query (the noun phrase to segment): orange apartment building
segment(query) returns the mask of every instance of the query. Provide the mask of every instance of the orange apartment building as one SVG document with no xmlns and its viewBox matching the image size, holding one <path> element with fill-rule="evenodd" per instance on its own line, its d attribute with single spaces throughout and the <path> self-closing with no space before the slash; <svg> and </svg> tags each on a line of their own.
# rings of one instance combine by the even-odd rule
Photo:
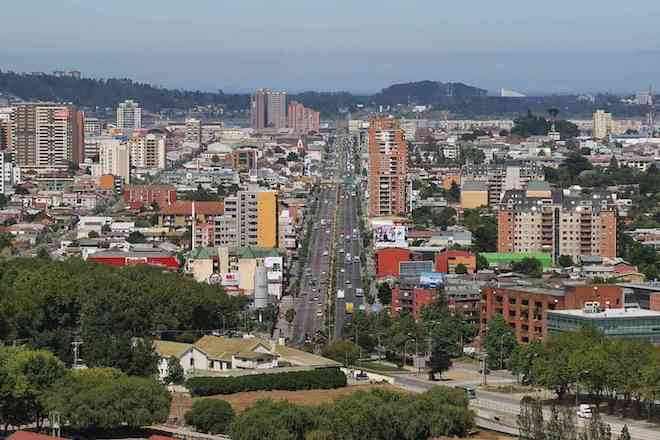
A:
<svg viewBox="0 0 660 440">
<path fill-rule="evenodd" d="M 515 332 L 518 342 L 524 343 L 534 340 L 541 340 L 548 335 L 547 325 L 548 321 L 547 312 L 551 310 L 568 310 L 581 309 L 585 302 L 598 301 L 603 308 L 624 308 L 624 296 L 622 287 L 614 285 L 568 285 L 561 288 L 552 288 L 521 286 L 513 284 L 507 285 L 501 285 L 497 287 L 484 287 L 481 291 L 481 335 L 485 333 L 489 320 L 500 313 Z"/>
<path fill-rule="evenodd" d="M 615 195 L 607 192 L 597 191 L 591 194 L 585 194 L 572 190 L 551 189 L 547 182 L 533 181 L 528 184 L 526 189 L 506 191 L 498 207 L 498 252 L 503 253 L 532 252 L 546 252 L 551 254 L 554 262 L 562 255 L 569 255 L 575 260 L 583 256 L 596 255 L 606 257 L 616 257 L 617 245 L 617 221 L 618 213 Z"/>
<path fill-rule="evenodd" d="M 369 198 L 368 203 L 370 217 L 385 216 L 404 214 L 408 212 L 407 193 L 407 156 L 408 150 L 404 132 L 400 125 L 400 121 L 395 118 L 373 118 L 370 122 L 369 134 L 368 185 Z"/>
</svg>

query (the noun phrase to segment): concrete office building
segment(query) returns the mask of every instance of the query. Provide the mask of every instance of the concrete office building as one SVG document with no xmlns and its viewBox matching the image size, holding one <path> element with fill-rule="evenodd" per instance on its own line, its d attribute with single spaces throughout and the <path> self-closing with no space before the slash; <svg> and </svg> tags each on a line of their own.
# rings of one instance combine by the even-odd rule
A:
<svg viewBox="0 0 660 440">
<path fill-rule="evenodd" d="M 166 154 L 165 137 L 161 135 L 151 133 L 141 136 L 136 136 L 130 140 L 131 154 L 131 163 L 135 168 L 152 169 L 166 169 Z"/>
<path fill-rule="evenodd" d="M 101 135 L 102 126 L 101 122 L 98 118 L 94 118 L 85 116 L 84 121 L 84 130 L 86 138 L 91 137 L 97 137 Z"/>
<path fill-rule="evenodd" d="M 461 189 L 460 199 L 462 209 L 472 209 L 488 205 L 488 188 L 486 182 L 480 181 L 463 181 Z"/>
<path fill-rule="evenodd" d="M 602 110 L 597 110 L 593 115 L 593 128 L 592 137 L 598 139 L 603 139 L 607 137 L 611 131 L 613 125 L 612 118 L 611 114 Z"/>
<path fill-rule="evenodd" d="M 114 175 L 123 179 L 124 184 L 130 184 L 130 148 L 128 144 L 117 139 L 104 139 L 98 144 L 99 163 L 100 175 Z"/>
<path fill-rule="evenodd" d="M 47 169 L 68 167 L 69 162 L 80 163 L 84 160 L 84 139 L 83 114 L 71 106 L 48 103 L 30 103 L 17 106 L 12 116 L 11 149 L 17 166 L 24 168 L 38 168 Z"/>
<path fill-rule="evenodd" d="M 406 214 L 408 210 L 407 159 L 408 150 L 404 132 L 400 127 L 399 120 L 394 118 L 375 118 L 370 121 L 369 133 L 368 166 L 368 197 L 369 217 Z"/>
<path fill-rule="evenodd" d="M 499 203 L 504 192 L 508 190 L 518 189 L 522 189 L 531 181 L 540 181 L 545 180 L 544 167 L 529 163 L 520 162 L 504 165 L 473 165 L 462 167 L 460 180 L 473 181 L 481 181 L 486 183 L 488 195 L 488 204 L 494 206 Z"/>
<path fill-rule="evenodd" d="M 261 130 L 267 128 L 281 129 L 287 127 L 286 102 L 286 92 L 271 91 L 270 89 L 257 89 L 252 97 L 251 108 L 251 119 L 252 127 L 257 130 Z"/>
<path fill-rule="evenodd" d="M 616 203 L 616 195 L 608 192 L 596 191 L 591 194 L 583 194 L 574 190 L 561 190 L 553 189 L 545 182 L 530 182 L 525 190 L 513 190 L 507 191 L 498 207 L 498 253 L 539 252 L 549 253 L 555 263 L 561 255 L 570 255 L 574 260 L 584 256 L 596 255 L 611 258 L 616 257 L 617 243 L 617 225 L 618 209 Z"/>
<path fill-rule="evenodd" d="M 201 121 L 194 118 L 190 118 L 185 120 L 185 131 L 184 142 L 190 144 L 200 145 L 202 142 L 202 128 Z"/>
<path fill-rule="evenodd" d="M 130 132 L 136 129 L 142 128 L 142 110 L 138 103 L 131 100 L 126 100 L 118 105 L 116 112 L 117 116 L 117 128 L 125 132 Z"/>
</svg>

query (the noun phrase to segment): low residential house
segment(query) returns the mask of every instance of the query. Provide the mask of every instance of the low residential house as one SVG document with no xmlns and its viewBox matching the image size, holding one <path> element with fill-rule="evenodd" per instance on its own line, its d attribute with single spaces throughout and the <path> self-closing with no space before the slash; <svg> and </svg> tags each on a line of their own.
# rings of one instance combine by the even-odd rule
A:
<svg viewBox="0 0 660 440">
<path fill-rule="evenodd" d="M 337 367 L 338 363 L 329 359 L 289 347 L 282 344 L 254 337 L 233 338 L 221 336 L 206 335 L 193 344 L 188 344 L 165 341 L 154 341 L 156 351 L 160 357 L 159 366 L 159 374 L 162 379 L 167 375 L 167 360 L 173 356 L 178 358 L 186 376 L 194 375 L 215 374 L 227 371 L 241 369 L 272 369 L 284 367 L 299 367 L 314 368 Z"/>
<path fill-rule="evenodd" d="M 19 242 L 28 243 L 33 246 L 36 245 L 39 238 L 45 231 L 46 227 L 42 224 L 22 223 L 12 225 L 7 228 L 7 232 L 14 236 L 15 241 Z"/>
<path fill-rule="evenodd" d="M 155 340 L 154 343 L 155 352 L 159 355 L 158 370 L 159 377 L 162 382 L 168 374 L 169 359 L 173 357 L 178 359 L 181 366 L 184 372 L 184 375 L 188 376 L 197 369 L 208 370 L 208 355 L 198 348 L 191 344 L 169 341 Z"/>
</svg>

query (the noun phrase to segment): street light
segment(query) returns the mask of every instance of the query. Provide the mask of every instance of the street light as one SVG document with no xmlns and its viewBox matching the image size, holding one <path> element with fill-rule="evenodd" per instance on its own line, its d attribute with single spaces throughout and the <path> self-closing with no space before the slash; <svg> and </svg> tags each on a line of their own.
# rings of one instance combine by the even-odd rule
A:
<svg viewBox="0 0 660 440">
<path fill-rule="evenodd" d="M 406 349 L 408 342 L 415 341 L 416 345 L 417 344 L 417 340 L 414 338 L 410 338 L 412 339 L 407 339 L 404 343 L 404 348 L 403 365 L 405 370 L 406 361 L 407 357 L 406 355 L 407 351 Z"/>
</svg>

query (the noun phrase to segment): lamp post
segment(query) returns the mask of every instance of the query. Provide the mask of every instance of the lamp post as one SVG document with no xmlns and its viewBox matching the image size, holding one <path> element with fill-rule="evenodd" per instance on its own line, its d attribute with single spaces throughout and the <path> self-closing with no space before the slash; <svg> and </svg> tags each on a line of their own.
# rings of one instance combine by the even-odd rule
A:
<svg viewBox="0 0 660 440">
<path fill-rule="evenodd" d="M 405 370 L 407 355 L 406 357 L 407 351 L 408 350 L 406 350 L 408 342 L 415 341 L 416 343 L 416 339 L 407 339 L 404 343 L 404 348 L 403 365 Z"/>
</svg>

